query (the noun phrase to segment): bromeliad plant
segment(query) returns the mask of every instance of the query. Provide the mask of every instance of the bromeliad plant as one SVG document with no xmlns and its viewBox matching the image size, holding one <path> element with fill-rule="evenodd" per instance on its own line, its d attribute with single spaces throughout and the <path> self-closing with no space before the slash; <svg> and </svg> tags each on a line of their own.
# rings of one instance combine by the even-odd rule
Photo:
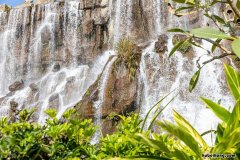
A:
<svg viewBox="0 0 240 160">
<path fill-rule="evenodd" d="M 236 103 L 231 112 L 227 110 L 219 104 L 211 101 L 211 100 L 201 97 L 202 101 L 205 103 L 208 108 L 212 110 L 217 117 L 223 122 L 218 125 L 217 130 L 213 131 L 208 131 L 202 134 L 198 133 L 190 123 L 179 114 L 175 110 L 173 116 L 174 116 L 175 124 L 168 121 L 158 122 L 159 127 L 166 131 L 166 134 L 158 134 L 154 133 L 150 136 L 143 134 L 136 134 L 136 139 L 141 143 L 149 146 L 161 152 L 161 156 L 160 154 L 159 157 L 163 157 L 171 159 L 181 159 L 188 160 L 199 159 L 203 159 L 202 154 L 210 153 L 215 154 L 229 154 L 236 159 L 240 158 L 240 74 L 233 69 L 232 67 L 225 65 L 225 70 L 227 77 L 227 81 L 230 89 L 236 101 Z M 216 138 L 214 146 L 208 146 L 203 138 L 203 134 L 213 132 L 216 134 Z"/>
<path fill-rule="evenodd" d="M 137 45 L 132 41 L 129 39 L 121 39 L 116 45 L 116 50 L 118 58 L 117 59 L 115 62 L 115 67 L 118 67 L 123 64 L 127 69 L 128 71 L 128 75 L 130 80 L 134 80 L 135 78 L 136 73 L 139 66 L 140 58 L 141 57 L 137 50 Z"/>
</svg>

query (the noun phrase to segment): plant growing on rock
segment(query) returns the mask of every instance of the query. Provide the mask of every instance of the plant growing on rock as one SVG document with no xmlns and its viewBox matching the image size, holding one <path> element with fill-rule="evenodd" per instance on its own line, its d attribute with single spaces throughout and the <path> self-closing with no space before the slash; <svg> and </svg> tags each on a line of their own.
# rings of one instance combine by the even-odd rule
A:
<svg viewBox="0 0 240 160">
<path fill-rule="evenodd" d="M 116 45 L 116 50 L 118 58 L 117 59 L 115 62 L 115 69 L 121 65 L 123 64 L 127 69 L 129 74 L 129 79 L 132 80 L 134 79 L 138 68 L 139 67 L 140 57 L 141 54 L 138 53 L 138 49 L 137 45 L 133 43 L 130 39 L 121 39 Z"/>
</svg>

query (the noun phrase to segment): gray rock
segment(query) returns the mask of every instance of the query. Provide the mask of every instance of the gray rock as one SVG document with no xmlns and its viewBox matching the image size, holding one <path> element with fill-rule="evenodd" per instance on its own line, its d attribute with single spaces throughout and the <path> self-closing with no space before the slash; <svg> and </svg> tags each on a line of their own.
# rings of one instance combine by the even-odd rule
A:
<svg viewBox="0 0 240 160">
<path fill-rule="evenodd" d="M 19 90 L 20 90 L 24 88 L 24 84 L 23 81 L 17 81 L 15 82 L 9 86 L 9 91 L 13 92 Z"/>
</svg>

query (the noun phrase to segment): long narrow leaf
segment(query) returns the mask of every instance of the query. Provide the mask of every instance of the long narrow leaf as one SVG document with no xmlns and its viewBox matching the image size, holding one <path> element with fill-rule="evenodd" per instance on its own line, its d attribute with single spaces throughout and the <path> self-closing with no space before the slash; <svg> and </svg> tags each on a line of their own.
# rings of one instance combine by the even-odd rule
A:
<svg viewBox="0 0 240 160">
<path fill-rule="evenodd" d="M 238 100 L 234 107 L 229 120 L 227 124 L 226 129 L 225 129 L 223 134 L 223 138 L 227 138 L 232 132 L 234 130 L 239 127 L 240 127 L 240 100 Z"/>
<path fill-rule="evenodd" d="M 233 38 L 224 33 L 214 28 L 206 27 L 204 28 L 199 28 L 193 29 L 190 31 L 194 36 L 202 38 L 212 38 L 227 39 L 231 39 Z"/>
<path fill-rule="evenodd" d="M 170 58 L 181 46 L 187 43 L 189 43 L 189 39 L 184 40 L 186 41 L 181 41 L 176 44 L 173 48 L 169 54 L 168 58 Z"/>
<path fill-rule="evenodd" d="M 155 114 L 154 118 L 152 119 L 150 124 L 148 128 L 149 131 L 152 127 L 154 123 L 157 118 L 168 105 L 175 99 L 177 95 L 173 97 L 161 110 Z"/>
<path fill-rule="evenodd" d="M 224 67 L 225 67 L 225 71 L 227 78 L 227 82 L 230 89 L 236 101 L 237 100 L 240 98 L 240 76 L 238 72 L 237 72 L 231 67 L 225 64 Z"/>
<path fill-rule="evenodd" d="M 223 139 L 223 141 L 216 145 L 217 146 L 213 148 L 212 153 L 222 153 L 220 154 L 227 153 L 233 154 L 239 149 L 240 137 L 240 127 L 238 128 L 233 131 L 232 131 L 231 135 L 228 136 L 228 138 Z"/>
<path fill-rule="evenodd" d="M 201 151 L 196 140 L 186 131 L 182 128 L 171 123 L 172 122 L 165 121 L 163 122 L 159 122 L 159 124 L 162 128 L 175 136 L 185 143 L 197 156 L 201 157 Z"/>
<path fill-rule="evenodd" d="M 239 57 L 240 57 L 240 39 L 237 39 L 233 41 L 231 47 L 232 45 L 232 49 L 235 54 Z"/>
<path fill-rule="evenodd" d="M 168 154 L 169 153 L 171 152 L 169 150 L 165 143 L 158 140 L 154 140 L 149 138 L 142 134 L 138 134 L 136 135 L 138 139 L 139 138 L 140 138 L 142 143 L 146 144 L 154 148 L 155 149 Z"/>
<path fill-rule="evenodd" d="M 201 69 L 200 69 L 196 72 L 195 73 L 191 79 L 189 83 L 189 92 L 193 92 L 191 91 L 195 88 L 198 81 L 200 75 Z"/>
<path fill-rule="evenodd" d="M 230 112 L 228 111 L 223 107 L 216 103 L 215 103 L 208 99 L 201 97 L 202 100 L 208 107 L 209 108 L 214 112 L 216 116 L 222 120 L 223 122 L 227 123 L 230 117 Z"/>
<path fill-rule="evenodd" d="M 175 90 L 172 91 L 161 99 L 149 110 L 143 122 L 142 126 L 141 131 L 143 131 L 143 129 L 150 114 L 152 110 L 156 107 L 160 107 L 160 103 L 174 91 Z"/>
<path fill-rule="evenodd" d="M 179 125 L 178 126 L 184 129 L 189 132 L 202 147 L 207 148 L 208 148 L 208 146 L 200 134 L 194 129 L 190 123 L 179 114 L 174 110 L 174 114 L 173 112 L 175 122 Z"/>
</svg>

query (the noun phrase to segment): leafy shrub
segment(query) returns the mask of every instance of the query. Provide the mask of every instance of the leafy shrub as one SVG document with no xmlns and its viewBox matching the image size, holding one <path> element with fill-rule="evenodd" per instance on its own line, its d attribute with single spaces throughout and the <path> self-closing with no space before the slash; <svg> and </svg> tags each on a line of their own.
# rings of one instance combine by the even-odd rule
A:
<svg viewBox="0 0 240 160">
<path fill-rule="evenodd" d="M 110 135 L 106 135 L 106 137 L 103 137 L 101 141 L 100 146 L 99 157 L 103 158 L 120 157 L 132 157 L 150 156 L 159 155 L 160 153 L 154 149 L 144 144 L 140 144 L 135 141 L 132 137 L 134 134 L 142 132 L 141 131 L 141 124 L 142 120 L 140 120 L 138 115 L 136 114 L 131 114 L 133 115 L 127 117 L 123 116 L 120 116 L 121 120 L 120 124 L 117 126 L 117 130 L 114 134 Z"/>
<path fill-rule="evenodd" d="M 129 79 L 132 80 L 135 78 L 136 72 L 139 66 L 140 56 L 139 52 L 138 54 L 136 43 L 135 45 L 130 39 L 121 39 L 117 44 L 115 49 L 116 49 L 118 56 L 117 60 L 115 62 L 115 67 L 119 67 L 121 64 L 125 64 L 124 65 L 128 70 L 129 75 Z"/>
<path fill-rule="evenodd" d="M 42 126 L 36 123 L 27 122 L 27 121 L 33 112 L 26 110 L 21 111 L 19 115 L 19 119 L 15 122 L 9 123 L 8 118 L 2 118 L 0 122 L 0 159 L 19 159 L 17 160 L 26 159 L 65 159 L 77 157 L 94 158 L 94 155 L 92 155 L 91 147 L 89 141 L 91 137 L 95 131 L 95 128 L 91 122 L 91 120 L 81 120 L 71 119 L 71 115 L 75 110 L 69 110 L 64 113 L 64 120 L 58 120 L 56 117 L 56 111 L 51 109 L 46 111 L 50 118 L 46 120 L 46 124 Z"/>
</svg>

